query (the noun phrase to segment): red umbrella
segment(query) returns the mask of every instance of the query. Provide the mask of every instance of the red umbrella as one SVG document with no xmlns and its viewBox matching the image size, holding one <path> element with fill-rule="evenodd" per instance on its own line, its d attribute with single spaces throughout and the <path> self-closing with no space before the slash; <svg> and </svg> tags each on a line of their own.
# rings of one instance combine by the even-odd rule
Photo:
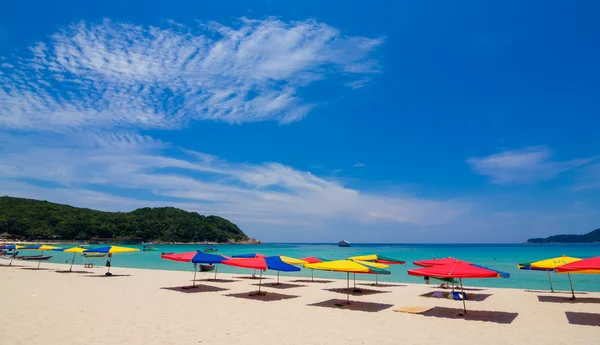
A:
<svg viewBox="0 0 600 345">
<path fill-rule="evenodd" d="M 468 263 L 468 262 L 449 257 L 449 258 L 426 260 L 417 261 L 413 262 L 414 265 L 426 267 L 451 264 L 460 263 Z"/>
<path fill-rule="evenodd" d="M 198 264 L 220 264 L 221 262 L 230 258 L 220 254 L 216 255 L 196 251 L 198 252 L 189 252 L 179 253 L 165 254 L 161 255 L 161 258 L 174 261 L 181 262 L 189 262 L 193 263 L 194 268 L 194 272 L 193 287 L 195 286 L 197 267 Z M 216 265 L 215 274 L 215 278 L 216 280 L 218 269 L 218 265 Z"/>
<path fill-rule="evenodd" d="M 502 277 L 509 278 L 508 274 L 493 270 L 483 267 L 463 262 L 454 262 L 456 263 L 421 268 L 408 271 L 408 275 L 440 278 L 446 278 L 459 279 L 461 287 L 464 312 L 466 312 L 465 296 L 462 281 L 463 278 L 498 278 Z"/>
<path fill-rule="evenodd" d="M 560 266 L 556 268 L 556 273 L 567 273 L 569 277 L 570 284 L 572 292 L 572 299 L 575 299 L 575 297 L 570 275 L 571 273 L 592 274 L 600 274 L 600 256 L 591 258 L 584 259 Z"/>
<path fill-rule="evenodd" d="M 222 260 L 222 264 L 243 268 L 256 269 L 260 270 L 259 287 L 258 293 L 260 296 L 261 288 L 262 276 L 262 272 L 267 269 L 278 270 L 278 280 L 279 278 L 279 271 L 290 272 L 296 271 L 300 271 L 300 268 L 286 263 L 281 260 L 280 256 L 273 256 L 267 257 L 261 256 L 257 256 L 253 258 L 232 259 L 223 261 Z"/>
<path fill-rule="evenodd" d="M 310 257 L 301 258 L 300 260 L 306 261 L 310 264 L 315 263 L 319 263 L 323 262 L 328 261 L 328 260 L 312 256 L 308 256 Z M 314 271 L 315 270 L 311 269 L 311 281 L 314 281 Z"/>
</svg>

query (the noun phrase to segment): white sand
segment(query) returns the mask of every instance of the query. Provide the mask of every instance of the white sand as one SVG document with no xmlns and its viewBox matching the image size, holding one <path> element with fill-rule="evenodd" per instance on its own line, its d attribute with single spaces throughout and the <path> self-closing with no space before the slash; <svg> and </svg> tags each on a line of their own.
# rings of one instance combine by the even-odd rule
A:
<svg viewBox="0 0 600 345">
<path fill-rule="evenodd" d="M 433 286 L 421 285 L 367 288 L 391 292 L 350 298 L 354 301 L 375 303 L 369 304 L 354 303 L 350 307 L 375 309 L 386 303 L 393 306 L 377 312 L 347 310 L 347 306 L 339 308 L 331 302 L 326 303 L 327 308 L 309 305 L 334 299 L 344 300 L 346 295 L 322 289 L 346 287 L 345 279 L 326 284 L 313 284 L 287 289 L 264 288 L 271 297 L 273 292 L 300 297 L 285 300 L 265 301 L 231 297 L 226 295 L 253 291 L 256 280 L 237 280 L 229 283 L 197 282 L 205 286 L 188 293 L 164 288 L 191 284 L 192 272 L 184 272 L 113 268 L 114 274 L 129 274 L 129 276 L 103 278 L 104 268 L 87 269 L 91 274 L 59 274 L 54 271 L 68 269 L 65 265 L 42 263 L 42 267 L 51 269 L 38 271 L 12 267 L 0 267 L 0 290 L 2 313 L 0 324 L 0 341 L 4 344 L 182 344 L 444 344 L 525 344 L 529 345 L 548 344 L 600 344 L 600 293 L 580 294 L 581 303 L 539 302 L 538 295 L 568 298 L 568 294 L 537 293 L 514 289 L 487 289 L 470 293 L 493 295 L 482 301 L 467 301 L 467 309 L 489 312 L 469 313 L 466 320 L 399 313 L 392 310 L 406 306 L 434 306 L 462 309 L 462 302 L 418 296 L 435 290 Z M 519 313 L 512 323 L 473 321 L 469 317 L 493 318 L 489 311 Z M 599 326 L 569 324 L 565 312 L 595 313 L 597 315 L 581 314 L 583 320 Z M 35 267 L 38 263 L 15 261 L 14 264 Z M 218 274 L 221 279 L 235 279 L 238 275 Z M 211 278 L 213 274 L 198 273 L 198 279 Z M 222 291 L 206 291 L 206 286 L 227 289 Z M 282 281 L 297 279 L 283 276 Z M 275 277 L 270 277 L 266 282 L 273 282 Z"/>
</svg>

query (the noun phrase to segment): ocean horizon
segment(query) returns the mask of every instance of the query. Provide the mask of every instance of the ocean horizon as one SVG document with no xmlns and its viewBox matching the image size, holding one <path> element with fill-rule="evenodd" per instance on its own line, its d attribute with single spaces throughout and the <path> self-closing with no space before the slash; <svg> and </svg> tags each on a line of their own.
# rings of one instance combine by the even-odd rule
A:
<svg viewBox="0 0 600 345">
<path fill-rule="evenodd" d="M 509 279 L 466 279 L 464 283 L 471 286 L 549 290 L 548 276 L 546 272 L 522 270 L 517 268 L 518 263 L 535 261 L 565 255 L 582 258 L 594 257 L 600 255 L 600 243 L 570 244 L 526 244 L 520 243 L 486 244 L 408 243 L 399 244 L 381 243 L 352 243 L 352 247 L 340 247 L 336 244 L 328 243 L 264 243 L 262 244 L 245 244 L 241 245 L 219 244 L 215 246 L 222 255 L 235 255 L 249 253 L 260 253 L 266 255 L 284 255 L 297 258 L 314 256 L 330 260 L 344 259 L 351 256 L 375 253 L 405 261 L 405 265 L 390 265 L 391 275 L 381 275 L 377 277 L 379 281 L 399 283 L 423 283 L 423 278 L 409 276 L 405 271 L 416 267 L 411 262 L 426 259 L 451 257 L 471 262 L 511 274 Z M 127 254 L 114 254 L 113 259 L 113 270 L 118 271 L 118 267 L 165 270 L 192 271 L 192 265 L 160 259 L 161 252 L 187 252 L 205 249 L 203 244 L 156 244 L 157 251 L 143 252 Z M 575 291 L 600 291 L 600 275 L 575 274 L 571 276 Z M 555 290 L 570 290 L 568 275 L 552 273 L 552 279 Z M 46 254 L 54 256 L 48 261 L 56 263 L 70 263 L 73 254 L 51 251 Z M 78 254 L 75 261 L 75 265 L 90 262 L 101 266 L 105 264 L 106 258 L 95 259 L 85 258 Z M 295 279 L 292 277 L 309 277 L 313 273 L 309 270 L 303 269 L 299 272 L 281 274 L 282 279 Z M 251 274 L 253 271 L 221 265 L 218 272 L 228 273 Z M 314 271 L 315 278 L 345 278 L 344 274 L 334 272 Z M 375 281 L 375 276 L 356 274 L 356 280 Z M 21 251 L 27 255 L 33 255 L 36 251 Z M 276 271 L 266 271 L 265 275 L 275 275 Z M 142 245 L 127 245 L 141 249 Z"/>
</svg>

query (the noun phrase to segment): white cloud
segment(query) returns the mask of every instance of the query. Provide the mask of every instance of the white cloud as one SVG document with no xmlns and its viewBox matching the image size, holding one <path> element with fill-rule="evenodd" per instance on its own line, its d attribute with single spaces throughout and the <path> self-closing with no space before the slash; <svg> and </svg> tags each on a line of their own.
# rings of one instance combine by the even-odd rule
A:
<svg viewBox="0 0 600 345">
<path fill-rule="evenodd" d="M 359 163 L 355 163 L 353 166 L 353 167 L 358 168 L 365 167 L 366 165 L 366 164 L 358 162 Z"/>
<path fill-rule="evenodd" d="M 98 196 L 100 191 L 108 187 L 118 192 L 100 193 L 103 199 L 114 197 L 120 210 L 132 209 L 146 202 L 150 205 L 160 204 L 153 199 L 165 200 L 162 204 L 176 205 L 206 214 L 219 214 L 235 221 L 273 223 L 320 224 L 326 221 L 351 219 L 363 223 L 382 222 L 420 224 L 443 224 L 455 221 L 468 211 L 468 204 L 455 200 L 429 200 L 407 195 L 387 196 L 362 192 L 279 163 L 247 164 L 231 163 L 213 156 L 187 151 L 179 158 L 168 157 L 172 150 L 180 150 L 146 137 L 116 134 L 102 137 L 91 136 L 89 140 L 73 140 L 57 145 L 6 146 L 0 166 L 1 194 L 12 193 L 28 196 L 32 190 L 40 191 L 39 187 L 22 182 L 17 189 L 9 181 L 33 181 L 58 184 L 62 201 L 80 205 L 79 191 L 86 190 L 82 197 Z M 144 200 L 125 197 L 125 195 L 146 195 Z"/>
<path fill-rule="evenodd" d="M 353 89 L 358 89 L 363 87 L 367 85 L 371 80 L 371 78 L 364 78 L 362 79 L 361 79 L 347 83 L 346 86 L 347 86 Z"/>
<path fill-rule="evenodd" d="M 551 149 L 543 146 L 539 146 L 513 151 L 505 151 L 485 157 L 472 157 L 466 160 L 473 171 L 481 175 L 489 177 L 491 182 L 497 184 L 522 184 L 540 181 L 552 180 L 562 173 L 575 168 L 580 167 L 595 160 L 595 157 L 565 161 L 552 160 L 553 153 Z"/>
<path fill-rule="evenodd" d="M 47 42 L 39 42 L 31 46 L 29 56 L 21 56 L 3 64 L 0 73 L 0 124 L 13 129 L 65 131 L 74 128 L 108 128 L 116 126 L 162 129 L 178 128 L 193 120 L 210 120 L 237 123 L 264 121 L 276 121 L 285 124 L 302 119 L 316 104 L 303 100 L 297 93 L 304 87 L 335 73 L 349 82 L 377 72 L 377 61 L 371 58 L 373 51 L 382 43 L 382 39 L 343 35 L 331 26 L 311 20 L 286 23 L 276 19 L 252 20 L 242 18 L 237 25 L 230 27 L 213 22 L 201 23 L 198 29 L 168 20 L 169 27 L 147 27 L 105 20 L 100 23 L 79 22 L 57 32 Z"/>
</svg>

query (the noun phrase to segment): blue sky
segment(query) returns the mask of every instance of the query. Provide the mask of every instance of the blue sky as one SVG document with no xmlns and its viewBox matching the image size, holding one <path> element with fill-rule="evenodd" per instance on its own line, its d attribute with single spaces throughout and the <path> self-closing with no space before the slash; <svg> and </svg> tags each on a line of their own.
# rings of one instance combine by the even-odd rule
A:
<svg viewBox="0 0 600 345">
<path fill-rule="evenodd" d="M 600 30 L 594 15 L 600 10 L 595 2 L 513 1 L 492 4 L 476 1 L 423 3 L 414 1 L 326 2 L 311 1 L 199 2 L 35 2 L 6 4 L 0 15 L 0 194 L 36 198 L 98 209 L 126 211 L 139 207 L 169 205 L 206 214 L 217 214 L 236 222 L 247 234 L 265 241 L 327 242 L 345 239 L 358 242 L 519 242 L 528 238 L 559 233 L 585 233 L 600 226 L 600 138 L 595 129 L 599 128 Z"/>
</svg>

